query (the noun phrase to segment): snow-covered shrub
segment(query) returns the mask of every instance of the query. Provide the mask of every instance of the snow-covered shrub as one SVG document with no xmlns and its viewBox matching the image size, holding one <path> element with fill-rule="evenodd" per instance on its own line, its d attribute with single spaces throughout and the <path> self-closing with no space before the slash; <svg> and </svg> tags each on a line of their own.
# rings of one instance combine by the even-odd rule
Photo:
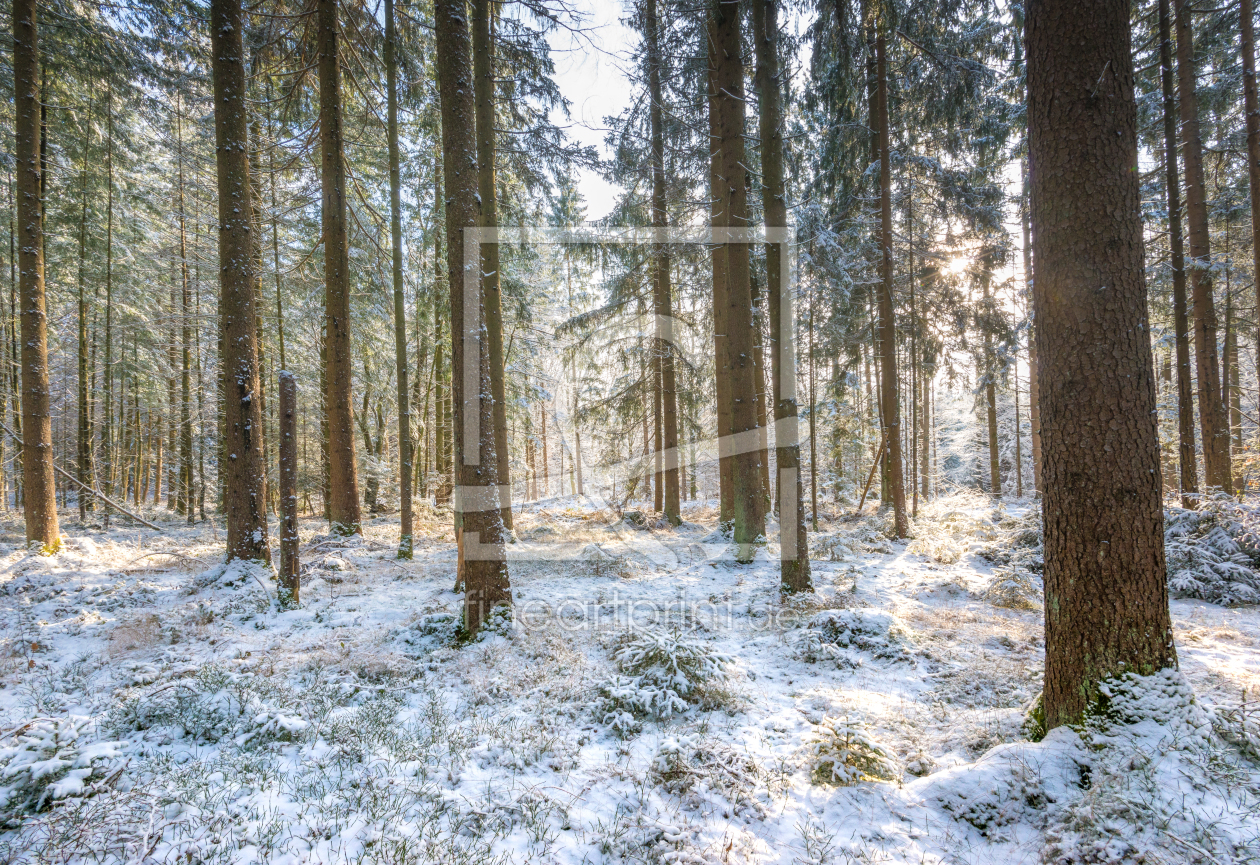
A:
<svg viewBox="0 0 1260 865">
<path fill-rule="evenodd" d="M 599 687 L 604 722 L 618 730 L 633 730 L 631 719 L 650 718 L 665 719 L 686 711 L 693 705 L 715 707 L 726 698 L 721 686 L 727 679 L 726 669 L 732 661 L 730 657 L 716 651 L 708 644 L 671 632 L 632 630 L 622 634 L 614 644 L 612 658 L 621 674 Z"/>
<path fill-rule="evenodd" d="M 659 745 L 651 767 L 651 776 L 665 790 L 684 799 L 684 804 L 699 808 L 711 792 L 717 792 L 732 805 L 735 813 L 760 818 L 764 812 L 756 796 L 757 785 L 764 773 L 749 755 L 699 733 L 666 737 Z"/>
<path fill-rule="evenodd" d="M 806 663 L 834 662 L 843 657 L 841 650 L 833 643 L 827 642 L 818 630 L 807 628 L 796 632 L 792 646 L 792 656 L 796 659 Z"/>
<path fill-rule="evenodd" d="M 86 718 L 72 717 L 35 720 L 21 730 L 7 746 L 0 747 L 0 825 L 10 827 L 25 813 L 42 810 L 55 800 L 91 795 L 99 784 L 107 780 L 120 756 L 120 748 L 126 743 L 114 741 L 89 741 L 95 726 Z"/>
<path fill-rule="evenodd" d="M 1169 591 L 1175 597 L 1196 598 L 1227 606 L 1260 602 L 1260 509 L 1252 505 L 1242 504 L 1224 493 L 1204 499 L 1195 510 L 1169 506 L 1165 512 L 1165 544 Z"/>
<path fill-rule="evenodd" d="M 811 776 L 819 783 L 840 786 L 848 786 L 864 781 L 895 780 L 899 775 L 898 767 L 886 748 L 872 738 L 866 725 L 839 718 L 826 718 L 817 726 L 808 745 L 811 762 Z"/>
<path fill-rule="evenodd" d="M 949 506 L 956 504 L 971 504 L 967 502 L 942 502 L 927 506 L 923 515 L 915 521 L 912 540 L 907 548 L 909 553 L 925 556 L 940 564 L 954 564 L 958 562 L 973 542 L 992 540 L 997 536 L 992 521 Z"/>
<path fill-rule="evenodd" d="M 1040 509 L 1032 508 L 1017 516 L 1008 515 L 1004 508 L 999 505 L 991 516 L 994 526 L 992 535 L 976 549 L 976 555 L 987 562 L 999 566 L 1007 573 L 1020 574 L 1041 574 L 1044 569 L 1044 546 L 1042 521 Z"/>
<path fill-rule="evenodd" d="M 1260 762 L 1260 707 L 1254 701 L 1248 702 L 1247 692 L 1243 691 L 1239 704 L 1235 706 L 1216 706 L 1215 711 L 1214 730 L 1220 738 L 1234 747 L 1244 756 L 1256 762 Z"/>
<path fill-rule="evenodd" d="M 981 594 L 982 598 L 994 606 L 1008 609 L 1025 610 L 1038 610 L 1042 608 L 1043 600 L 1042 592 L 1035 579 L 1025 572 L 1011 568 L 1000 568 Z"/>
<path fill-rule="evenodd" d="M 189 738 L 196 742 L 213 744 L 231 738 L 239 745 L 292 739 L 307 728 L 300 710 L 292 704 L 291 696 L 262 676 L 230 672 L 209 664 L 200 670 L 195 677 L 160 686 L 148 692 L 131 696 L 111 711 L 109 722 L 114 729 L 121 731 L 141 731 L 160 728 L 177 738 Z"/>
<path fill-rule="evenodd" d="M 889 660 L 907 660 L 908 655 L 904 648 L 907 632 L 901 622 L 891 613 L 872 608 L 826 610 L 818 613 L 810 621 L 807 627 L 818 634 L 821 642 L 841 648 L 848 648 L 867 653 L 874 657 Z"/>
</svg>

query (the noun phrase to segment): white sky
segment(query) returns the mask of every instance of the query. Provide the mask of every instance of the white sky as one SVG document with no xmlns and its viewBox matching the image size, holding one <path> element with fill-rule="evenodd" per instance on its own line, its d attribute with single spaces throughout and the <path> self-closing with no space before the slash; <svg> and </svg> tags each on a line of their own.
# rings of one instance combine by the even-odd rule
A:
<svg viewBox="0 0 1260 865">
<path fill-rule="evenodd" d="M 620 23 L 625 14 L 625 4 L 619 0 L 571 0 L 570 7 L 582 17 L 581 32 L 577 34 L 559 29 L 549 37 L 556 69 L 555 79 L 562 93 L 572 104 L 572 124 L 567 131 L 575 141 L 599 147 L 602 157 L 610 155 L 604 146 L 605 128 L 603 121 L 605 117 L 617 115 L 627 106 L 631 95 L 629 81 L 620 69 L 628 62 L 629 47 L 635 43 L 635 34 Z M 585 170 L 578 173 L 578 188 L 585 200 L 588 221 L 608 215 L 615 203 L 618 189 L 605 181 L 597 172 Z"/>
</svg>

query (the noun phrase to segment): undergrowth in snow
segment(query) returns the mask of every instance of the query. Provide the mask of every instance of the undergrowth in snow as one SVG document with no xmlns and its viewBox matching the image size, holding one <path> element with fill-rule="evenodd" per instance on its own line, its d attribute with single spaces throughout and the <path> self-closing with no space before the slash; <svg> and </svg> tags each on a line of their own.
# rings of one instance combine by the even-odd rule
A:
<svg viewBox="0 0 1260 865">
<path fill-rule="evenodd" d="M 630 524 L 571 500 L 521 509 L 512 569 L 515 609 L 474 642 L 459 635 L 461 596 L 450 592 L 456 552 L 444 514 L 420 508 L 414 562 L 395 560 L 396 521 L 370 520 L 361 539 L 336 539 L 314 520 L 303 524 L 303 607 L 280 611 L 267 570 L 219 564 L 221 533 L 171 519 L 164 534 L 74 529 L 57 557 L 34 556 L 15 539 L 0 549 L 0 861 L 19 863 L 736 863 L 1234 863 L 1260 862 L 1260 658 L 1260 612 L 1183 599 L 1172 602 L 1183 672 L 1114 680 L 1087 725 L 1029 742 L 1021 727 L 1041 680 L 1040 542 L 1035 503 L 958 494 L 923 505 L 910 544 L 890 540 L 886 513 L 827 521 L 810 537 L 816 593 L 784 600 L 779 596 L 775 537 L 752 565 L 737 565 L 708 505 L 687 509 L 682 527 Z M 1173 521 L 1197 581 L 1230 588 L 1212 599 L 1237 604 L 1249 579 L 1251 507 L 1220 501 Z M 554 559 L 544 544 L 568 537 L 571 557 Z"/>
<path fill-rule="evenodd" d="M 1174 596 L 1200 599 L 1228 606 L 1260 603 L 1260 507 L 1253 503 L 1241 503 L 1223 493 L 1204 499 L 1194 510 L 1171 506 L 1165 510 L 1165 544 L 1170 591 Z"/>
</svg>

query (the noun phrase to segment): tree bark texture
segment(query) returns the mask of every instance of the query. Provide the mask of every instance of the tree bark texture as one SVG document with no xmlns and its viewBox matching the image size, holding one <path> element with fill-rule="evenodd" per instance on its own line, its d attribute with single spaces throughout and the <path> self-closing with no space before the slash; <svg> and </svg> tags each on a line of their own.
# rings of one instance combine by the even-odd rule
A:
<svg viewBox="0 0 1260 865">
<path fill-rule="evenodd" d="M 798 414 L 795 389 L 796 378 L 793 333 L 783 333 L 784 321 L 792 322 L 792 298 L 782 280 L 783 255 L 787 244 L 769 243 L 765 245 L 772 402 L 775 430 L 776 501 L 780 518 L 781 590 L 785 592 L 812 591 L 800 457 Z M 753 0 L 754 51 L 756 58 L 755 80 L 760 96 L 759 123 L 763 177 L 762 200 L 765 225 L 770 229 L 787 226 L 783 151 L 781 71 L 779 57 L 778 0 Z"/>
<path fill-rule="evenodd" d="M 1032 218 L 1037 276 L 1033 292 L 1040 366 L 1044 481 L 1046 661 L 1044 704 L 1046 729 L 1078 721 L 1099 700 L 1099 682 L 1125 672 L 1148 674 L 1175 663 L 1166 586 L 1156 407 L 1145 288 L 1128 0 L 1036 0 L 1028 5 L 1026 24 L 1029 148 L 1032 177 Z"/>
<path fill-rule="evenodd" d="M 61 546 L 56 502 L 47 346 L 47 319 L 45 302 L 42 194 L 42 162 L 39 148 L 41 92 L 39 81 L 39 50 L 36 0 L 14 0 L 13 10 L 16 171 L 20 328 L 23 500 L 27 546 L 54 554 Z"/>
<path fill-rule="evenodd" d="M 279 487 L 281 520 L 280 529 L 280 545 L 279 598 L 282 607 L 296 608 L 300 600 L 299 538 L 297 516 L 297 386 L 295 374 L 282 370 L 279 374 Z"/>
<path fill-rule="evenodd" d="M 875 129 L 878 140 L 880 166 L 881 248 L 878 318 L 879 336 L 876 347 L 880 354 L 882 424 L 887 434 L 886 471 L 894 513 L 895 532 L 898 539 L 908 536 L 903 470 L 896 348 L 896 328 L 894 304 L 894 278 L 892 254 L 893 237 L 891 197 L 891 171 L 885 35 L 880 30 L 875 39 L 877 73 L 875 113 Z"/>
<path fill-rule="evenodd" d="M 412 469 L 414 454 L 410 424 L 406 322 L 403 274 L 400 161 L 398 135 L 398 121 L 396 41 L 393 0 L 385 0 L 384 8 L 386 31 L 384 58 L 387 75 L 387 126 L 391 211 L 392 277 L 398 412 L 399 482 L 400 506 L 400 536 L 397 558 L 407 560 L 413 558 Z"/>
<path fill-rule="evenodd" d="M 1241 59 L 1243 67 L 1244 107 L 1247 137 L 1248 170 L 1252 224 L 1253 274 L 1260 274 L 1260 97 L 1257 92 L 1255 65 L 1254 13 L 1252 0 L 1240 0 Z M 1260 309 L 1260 279 L 1256 279 L 1255 284 L 1257 309 Z M 1257 357 L 1260 357 L 1260 322 L 1257 326 Z"/>
<path fill-rule="evenodd" d="M 492 0 L 473 0 L 472 36 L 479 194 L 481 199 L 481 226 L 493 229 L 498 224 L 495 123 L 495 81 Z M 481 248 L 481 264 L 485 314 L 485 328 L 488 341 L 495 427 L 495 449 L 501 501 L 501 518 L 506 531 L 512 532 L 512 519 L 507 425 L 499 245 L 495 243 L 484 243 Z"/>
<path fill-rule="evenodd" d="M 349 264 L 347 226 L 346 179 L 343 146 L 340 57 L 337 0 L 317 0 L 319 53 L 318 62 L 319 82 L 322 204 L 321 209 L 324 250 L 326 389 L 324 410 L 328 426 L 329 491 L 328 510 L 332 531 L 346 535 L 361 533 L 361 521 L 353 422 L 353 362 L 351 354 Z"/>
<path fill-rule="evenodd" d="M 661 430 L 661 466 L 664 476 L 662 510 L 667 520 L 674 525 L 681 524 L 678 443 L 678 413 L 669 247 L 663 242 L 654 247 L 652 271 L 656 342 L 655 351 L 659 374 L 658 382 Z M 658 0 L 647 0 L 645 27 L 646 33 L 652 157 L 652 218 L 654 227 L 664 230 L 669 225 L 665 168 L 663 87 Z"/>
<path fill-rule="evenodd" d="M 1040 421 L 1039 380 L 1040 376 L 1035 334 L 1036 325 L 1035 318 L 1031 319 L 1028 347 L 1029 359 L 1029 415 L 1033 473 L 1034 493 L 1040 493 L 1043 488 L 1041 477 L 1042 447 Z M 1021 212 L 1023 248 L 1022 252 L 1025 285 L 1030 306 L 1035 273 L 1032 258 L 1030 183 L 1028 168 L 1025 163 L 1023 173 L 1023 204 Z M 925 465 L 928 456 L 924 454 Z"/>
<path fill-rule="evenodd" d="M 481 280 L 476 270 L 465 268 L 464 229 L 481 225 L 476 148 L 476 117 L 468 16 L 463 0 L 435 0 L 438 81 L 442 121 L 443 159 L 446 199 L 446 230 L 452 340 L 452 402 L 455 472 L 458 483 L 455 503 L 462 571 L 459 576 L 465 589 L 464 629 L 475 635 L 487 615 L 497 606 L 511 603 L 499 493 L 488 339 L 484 338 Z M 479 441 L 466 441 L 464 429 L 467 411 L 478 413 Z M 477 370 L 477 393 L 467 393 L 464 382 L 468 363 Z M 475 356 L 466 356 L 466 336 L 481 330 Z M 473 279 L 478 303 L 465 307 L 465 284 Z"/>
<path fill-rule="evenodd" d="M 747 242 L 721 242 L 715 253 L 723 258 L 726 283 L 724 292 L 725 364 L 720 374 L 729 380 L 731 403 L 731 432 L 728 448 L 732 453 L 732 493 L 734 533 L 738 560 L 750 562 L 755 542 L 764 535 L 764 497 L 761 487 L 761 454 L 757 449 L 756 396 L 749 249 Z M 709 22 L 710 59 L 713 64 L 709 106 L 717 139 L 710 144 L 718 154 L 718 206 L 714 229 L 749 227 L 747 193 L 749 183 L 744 142 L 744 86 L 739 4 L 736 0 L 713 0 Z"/>
<path fill-rule="evenodd" d="M 1206 484 L 1209 488 L 1232 489 L 1229 432 L 1221 383 L 1217 338 L 1217 322 L 1210 269 L 1211 261 L 1209 222 L 1202 158 L 1202 148 L 1195 78 L 1196 74 L 1191 13 L 1186 0 L 1174 0 L 1181 130 L 1182 158 L 1184 162 L 1190 251 L 1189 268 L 1198 387 L 1199 411 Z"/>
<path fill-rule="evenodd" d="M 1174 86 L 1173 49 L 1171 39 L 1172 20 L 1170 0 L 1160 0 L 1159 18 L 1165 173 L 1168 213 L 1170 257 L 1173 293 L 1178 422 L 1178 448 L 1180 493 L 1183 507 L 1193 507 L 1193 496 L 1198 493 L 1198 477 L 1194 422 L 1193 386 L 1190 364 L 1190 341 L 1179 172 L 1177 156 L 1176 97 Z"/>
<path fill-rule="evenodd" d="M 253 210 L 249 176 L 246 87 L 242 42 L 243 17 L 239 0 L 212 0 L 211 19 L 219 231 L 221 365 L 224 376 L 224 506 L 227 513 L 227 558 L 270 562 L 265 506 L 261 415 L 256 324 L 255 259 L 251 235 Z"/>
</svg>

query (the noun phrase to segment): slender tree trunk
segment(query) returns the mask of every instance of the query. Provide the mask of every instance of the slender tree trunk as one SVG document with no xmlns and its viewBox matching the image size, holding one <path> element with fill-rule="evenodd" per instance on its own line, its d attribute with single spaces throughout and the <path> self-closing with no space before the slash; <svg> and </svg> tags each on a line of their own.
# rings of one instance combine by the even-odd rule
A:
<svg viewBox="0 0 1260 865">
<path fill-rule="evenodd" d="M 1199 411 L 1206 484 L 1209 488 L 1232 489 L 1229 431 L 1221 385 L 1217 340 L 1217 322 L 1210 269 L 1211 263 L 1209 221 L 1202 161 L 1202 149 L 1196 89 L 1192 22 L 1186 0 L 1174 0 L 1177 42 L 1177 64 L 1183 161 L 1185 166 L 1190 252 L 1189 262 L 1198 389 Z"/>
<path fill-rule="evenodd" d="M 1015 420 L 1014 424 L 1015 442 L 1015 463 L 1016 485 L 1016 497 L 1023 498 L 1022 454 L 1022 436 L 1020 418 L 1019 385 L 1018 371 L 1016 367 L 1014 371 L 1014 404 Z"/>
<path fill-rule="evenodd" d="M 987 328 L 984 337 L 984 364 L 985 396 L 987 416 L 988 448 L 990 475 L 990 494 L 997 499 L 1002 496 L 996 400 L 996 365 L 992 344 L 992 337 Z M 996 308 L 990 308 L 990 263 L 984 262 L 985 270 L 981 278 L 986 313 L 997 314 Z"/>
<path fill-rule="evenodd" d="M 744 83 L 739 7 L 737 0 L 714 0 L 709 17 L 709 36 L 712 85 L 709 104 L 716 135 L 715 147 L 719 154 L 718 219 L 714 221 L 715 241 L 722 244 L 717 253 L 724 258 L 726 311 L 723 315 L 727 347 L 722 375 L 729 378 L 731 399 L 731 437 L 734 532 L 737 561 L 751 561 L 757 539 L 764 535 L 764 504 L 757 425 L 749 244 L 722 237 L 722 228 L 746 229 L 749 225 L 747 195 L 749 183 L 745 154 Z"/>
<path fill-rule="evenodd" d="M 809 316 L 807 349 L 808 355 L 807 383 L 808 391 L 808 415 L 810 470 L 810 518 L 814 532 L 819 531 L 817 496 L 817 453 L 816 444 L 817 440 L 816 429 L 817 407 L 815 397 L 815 360 L 816 356 L 814 339 L 815 307 L 814 291 L 809 292 Z"/>
<path fill-rule="evenodd" d="M 114 457 L 113 452 L 113 345 L 112 322 L 113 312 L 112 275 L 113 205 L 114 192 L 113 173 L 113 127 L 112 90 L 107 89 L 106 99 L 107 115 L 106 176 L 107 182 L 106 233 L 104 352 L 102 373 L 103 401 L 101 440 L 100 444 L 102 460 L 102 490 L 106 496 L 113 496 Z M 105 508 L 103 526 L 108 530 L 110 519 L 110 511 Z"/>
<path fill-rule="evenodd" d="M 931 474 L 930 467 L 930 456 L 932 444 L 930 403 L 931 385 L 931 368 L 925 364 L 920 374 L 920 409 L 921 413 L 920 428 L 920 472 L 921 494 L 924 500 L 928 501 L 931 493 L 935 492 L 935 487 L 930 481 Z"/>
<path fill-rule="evenodd" d="M 81 170 L 81 208 L 79 232 L 79 250 L 77 292 L 77 403 L 78 412 L 76 476 L 79 483 L 89 488 L 94 485 L 93 449 L 93 428 L 89 396 L 89 356 L 85 270 L 88 202 L 87 187 L 90 132 L 85 132 L 83 163 Z M 82 486 L 77 494 L 81 522 L 86 522 L 88 511 L 94 511 L 95 505 L 94 497 L 83 493 Z M 89 96 L 86 131 L 92 128 L 92 104 Z M 4 414 L 4 407 L 0 403 L 0 419 Z M 0 488 L 0 505 L 5 498 Z M 0 466 L 3 462 L 3 453 L 0 451 Z"/>
<path fill-rule="evenodd" d="M 279 599 L 282 608 L 298 607 L 300 596 L 299 543 L 297 515 L 297 443 L 296 428 L 297 392 L 296 377 L 290 372 L 282 370 L 279 374 L 279 486 L 281 515 L 280 544 Z"/>
<path fill-rule="evenodd" d="M 1030 323 L 1028 344 L 1029 368 L 1029 414 L 1034 493 L 1039 493 L 1043 489 L 1041 478 L 1042 448 L 1040 427 L 1039 370 L 1035 334 L 1035 321 L 1030 313 Z M 1034 273 L 1030 219 L 1031 204 L 1030 199 L 1030 179 L 1026 159 L 1023 165 L 1023 196 L 1021 215 L 1023 248 L 1022 252 L 1024 279 L 1030 310 Z"/>
<path fill-rule="evenodd" d="M 1243 67 L 1244 105 L 1247 139 L 1248 169 L 1252 226 L 1253 274 L 1260 274 L 1260 98 L 1257 94 L 1255 63 L 1253 8 L 1253 0 L 1240 0 L 1241 59 Z M 1256 350 L 1257 370 L 1260 375 L 1260 319 L 1257 323 Z M 1257 309 L 1260 309 L 1260 277 L 1255 282 Z"/>
<path fill-rule="evenodd" d="M 270 562 L 263 480 L 264 474 L 261 407 L 258 399 L 259 379 L 255 306 L 255 259 L 252 239 L 253 215 L 249 171 L 245 68 L 242 43 L 243 16 L 239 0 L 211 0 L 211 24 L 220 238 L 219 243 L 220 283 L 220 334 L 223 346 L 221 362 L 225 377 L 224 434 L 224 499 L 227 527 L 227 557 Z"/>
<path fill-rule="evenodd" d="M 775 430 L 776 503 L 779 511 L 781 592 L 812 591 L 800 461 L 792 297 L 783 279 L 785 243 L 770 237 L 765 249 L 772 401 Z M 781 67 L 779 61 L 778 0 L 753 0 L 754 47 L 757 65 L 755 79 L 759 97 L 759 126 L 763 177 L 762 202 L 765 223 L 769 231 L 787 227 L 787 211 L 783 159 Z"/>
<path fill-rule="evenodd" d="M 1032 172 L 1032 214 L 1037 274 L 1033 292 L 1042 383 L 1046 617 L 1045 727 L 1079 723 L 1100 698 L 1099 682 L 1124 673 L 1149 674 L 1176 663 L 1167 598 L 1153 373 L 1145 290 L 1129 2 L 1113 0 L 1084 4 L 1070 0 L 1035 0 L 1026 11 L 1029 149 Z"/>
<path fill-rule="evenodd" d="M 714 335 L 715 391 L 718 447 L 719 525 L 725 531 L 734 525 L 734 459 L 732 451 L 732 411 L 733 399 L 728 371 L 728 299 L 727 255 L 715 238 L 711 250 L 712 290 L 712 311 Z M 715 41 L 711 23 L 708 38 L 708 87 L 710 92 L 709 119 L 710 147 L 710 224 L 717 227 L 726 217 L 724 197 L 727 184 L 722 175 L 721 125 L 718 112 L 715 108 L 716 93 L 720 92 Z"/>
<path fill-rule="evenodd" d="M 47 345 L 47 316 L 45 311 L 43 221 L 41 202 L 42 163 L 39 152 L 41 89 L 37 79 L 39 67 L 37 4 L 34 0 L 14 0 L 13 11 L 16 163 L 17 169 L 17 215 L 19 258 L 19 288 L 21 307 L 22 464 L 27 545 L 49 555 L 58 551 L 61 543 L 55 494 Z"/>
<path fill-rule="evenodd" d="M 907 218 L 908 289 L 911 319 L 909 354 L 911 387 L 910 424 L 908 441 L 910 453 L 908 463 L 910 470 L 909 486 L 912 491 L 911 516 L 917 519 L 919 506 L 918 461 L 920 384 L 919 333 L 919 319 L 917 306 L 914 237 L 914 198 L 913 177 L 912 173 L 908 179 L 909 189 L 906 202 Z"/>
<path fill-rule="evenodd" d="M 494 53 L 492 0 L 472 0 L 473 14 L 472 30 L 478 181 L 483 228 L 495 228 L 498 224 L 496 165 Z M 485 323 L 489 352 L 495 426 L 495 445 L 502 523 L 510 536 L 513 526 L 511 506 L 507 427 L 499 245 L 492 242 L 481 246 L 481 263 L 485 310 Z"/>
<path fill-rule="evenodd" d="M 361 521 L 353 422 L 352 363 L 350 329 L 350 298 L 345 176 L 341 98 L 341 78 L 337 0 L 318 0 L 320 123 L 322 205 L 321 209 L 325 265 L 325 350 L 326 390 L 324 412 L 328 423 L 329 519 L 333 532 L 348 535 L 361 533 Z"/>
<path fill-rule="evenodd" d="M 387 75 L 389 172 L 390 178 L 392 269 L 396 369 L 397 383 L 400 511 L 400 538 L 397 558 L 408 560 L 413 556 L 412 480 L 413 454 L 410 426 L 406 321 L 403 274 L 400 161 L 398 137 L 396 37 L 393 0 L 385 0 L 385 23 L 386 27 L 385 62 Z"/>
<path fill-rule="evenodd" d="M 1159 17 L 1165 172 L 1165 182 L 1168 205 L 1169 240 L 1173 291 L 1174 323 L 1177 382 L 1179 478 L 1182 507 L 1192 507 L 1198 491 L 1198 479 L 1194 419 L 1194 403 L 1190 351 L 1190 332 L 1186 272 L 1183 241 L 1180 183 L 1177 156 L 1176 96 L 1174 88 L 1174 76 L 1172 39 L 1172 19 L 1170 0 L 1160 0 Z"/>
<path fill-rule="evenodd" d="M 455 466 L 459 482 L 456 510 L 458 544 L 462 565 L 458 578 L 465 588 L 464 629 L 474 635 L 494 607 L 511 603 L 497 467 L 494 402 L 488 339 L 478 338 L 474 355 L 467 355 L 468 342 L 481 330 L 484 301 L 477 270 L 478 252 L 465 256 L 463 229 L 483 224 L 477 185 L 476 110 L 468 21 L 463 0 L 435 0 L 436 63 L 441 107 L 445 184 L 447 197 L 446 218 L 452 347 L 452 408 L 454 416 Z M 477 439 L 465 440 L 466 428 L 476 419 Z"/>
<path fill-rule="evenodd" d="M 898 538 L 906 538 L 908 533 L 903 472 L 896 350 L 896 329 L 893 292 L 891 177 L 885 38 L 881 29 L 875 40 L 877 72 L 875 113 L 875 129 L 879 140 L 881 208 L 881 283 L 879 287 L 879 336 L 877 344 L 881 360 L 881 404 L 883 412 L 882 424 L 887 434 L 886 469 L 894 512 L 895 533 Z"/>
</svg>

